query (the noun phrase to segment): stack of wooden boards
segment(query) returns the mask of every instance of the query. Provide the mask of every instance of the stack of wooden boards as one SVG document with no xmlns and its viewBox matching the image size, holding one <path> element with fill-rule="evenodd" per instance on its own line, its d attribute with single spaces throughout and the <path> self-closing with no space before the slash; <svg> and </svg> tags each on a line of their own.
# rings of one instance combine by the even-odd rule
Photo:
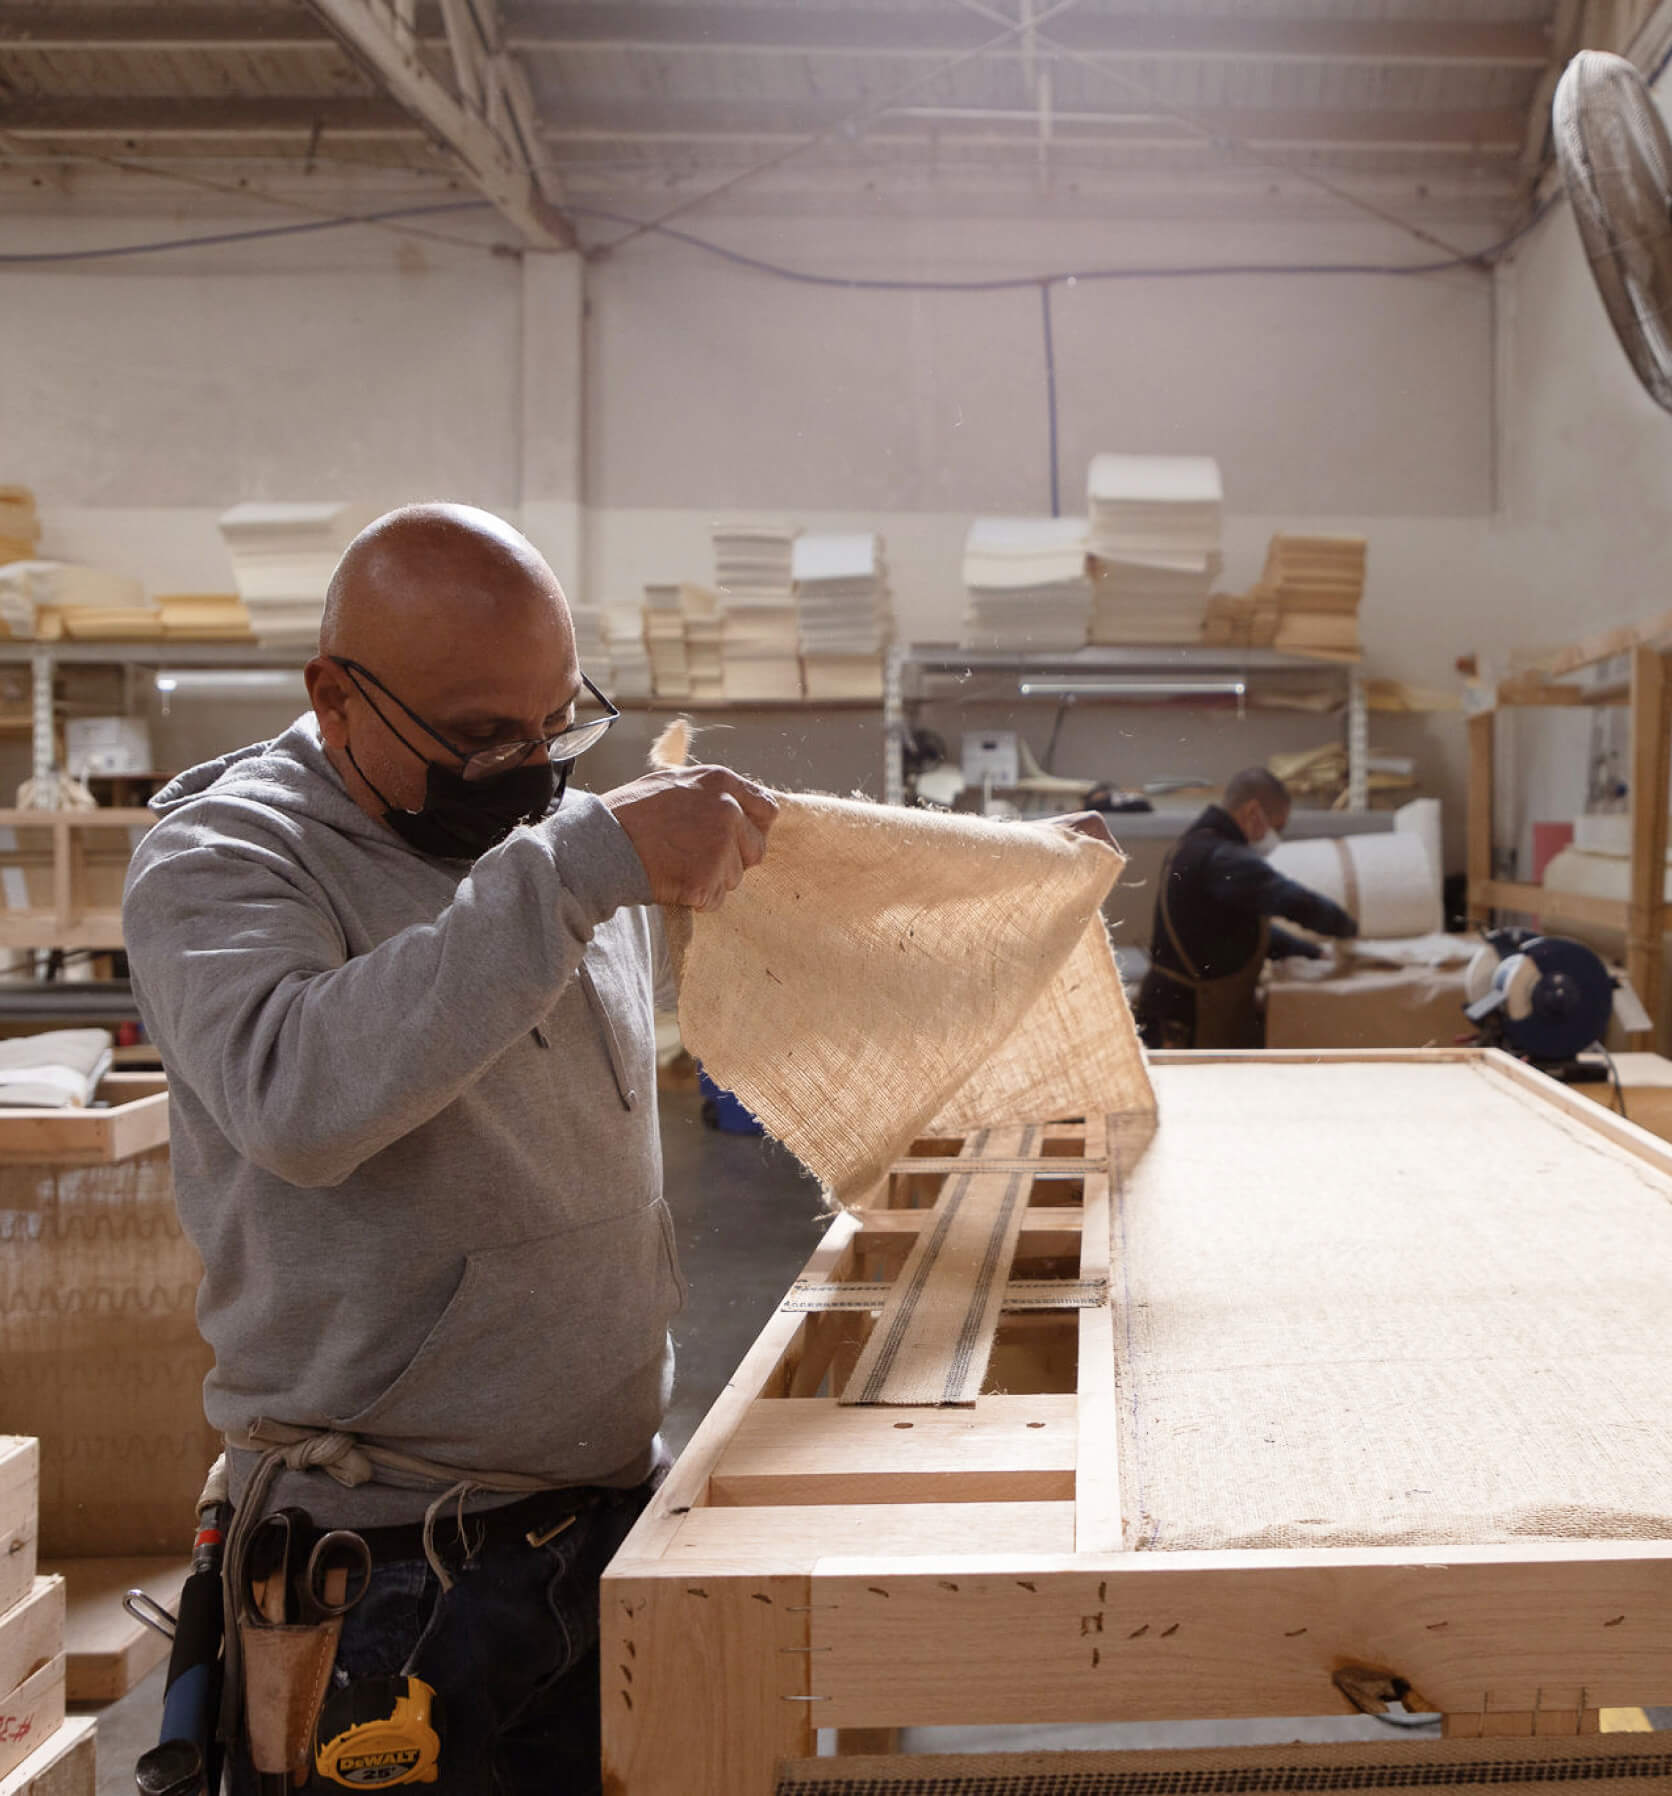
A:
<svg viewBox="0 0 1672 1796">
<path fill-rule="evenodd" d="M 719 639 L 723 628 L 714 591 L 692 583 L 657 582 L 645 585 L 645 635 L 655 696 L 672 699 L 717 700 L 723 696 L 723 676 Z"/>
<path fill-rule="evenodd" d="M 35 497 L 29 488 L 16 485 L 0 486 L 0 565 L 34 559 L 38 553 L 40 526 Z"/>
<path fill-rule="evenodd" d="M 592 677 L 618 701 L 650 699 L 654 689 L 652 662 L 646 642 L 644 612 L 641 606 L 628 602 L 612 602 L 600 607 L 601 624 L 608 661 L 607 668 Z"/>
<path fill-rule="evenodd" d="M 1271 538 L 1261 579 L 1246 595 L 1216 595 L 1209 603 L 1203 629 L 1204 640 L 1214 645 L 1272 646 L 1281 651 L 1326 659 L 1357 660 L 1361 654 L 1358 621 L 1366 574 L 1367 544 L 1363 538 L 1277 534 Z"/>
<path fill-rule="evenodd" d="M 25 640 L 250 640 L 250 618 L 237 594 L 189 594 L 150 596 L 139 579 L 113 571 L 40 556 L 41 524 L 35 497 L 28 487 L 0 485 L 0 635 Z"/>
<path fill-rule="evenodd" d="M 39 1454 L 35 1439 L 0 1435 L 0 1796 L 93 1796 L 96 1785 L 94 1723 L 88 1719 L 66 1720 L 65 1585 L 61 1577 L 36 1574 Z"/>
</svg>

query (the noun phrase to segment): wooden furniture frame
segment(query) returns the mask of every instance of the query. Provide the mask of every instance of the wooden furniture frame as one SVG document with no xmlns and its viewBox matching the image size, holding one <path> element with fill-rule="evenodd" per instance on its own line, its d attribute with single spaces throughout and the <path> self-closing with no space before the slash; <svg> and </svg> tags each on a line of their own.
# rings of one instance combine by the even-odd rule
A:
<svg viewBox="0 0 1672 1796">
<path fill-rule="evenodd" d="M 1544 659 L 1529 671 L 1498 684 L 1468 719 L 1469 764 L 1467 869 L 1470 924 L 1487 928 L 1498 911 L 1564 919 L 1625 934 L 1627 976 L 1651 1018 L 1658 1017 L 1662 988 L 1667 908 L 1664 897 L 1672 702 L 1672 613 L 1639 626 L 1602 633 Z M 1631 817 L 1630 897 L 1625 901 L 1548 891 L 1539 885 L 1494 878 L 1495 724 L 1501 708 L 1618 705 L 1629 705 L 1631 725 Z M 1568 676 L 1629 655 L 1630 675 L 1626 683 L 1573 684 Z M 1655 1030 L 1632 1033 L 1627 1040 L 1634 1049 L 1655 1047 Z"/>
<path fill-rule="evenodd" d="M 88 893 L 88 838 L 93 832 L 147 830 L 157 821 L 147 808 L 95 808 L 80 810 L 0 810 L 0 829 L 50 835 L 50 845 L 40 849 L 20 847 L 0 855 L 0 866 L 20 869 L 26 876 L 33 869 L 50 867 L 51 905 L 0 910 L 0 949 L 120 949 L 123 945 L 121 905 L 97 904 Z"/>
<path fill-rule="evenodd" d="M 1067 1312 L 1005 1310 L 983 1394 L 963 1408 L 845 1407 L 836 1399 L 885 1298 L 878 1290 L 941 1216 L 932 1203 L 949 1167 L 970 1168 L 966 1140 L 921 1142 L 859 1211 L 837 1215 L 782 1308 L 770 1319 L 605 1576 L 602 1592 L 604 1783 L 613 1796 L 772 1796 L 779 1762 L 813 1758 L 819 1728 L 835 1728 L 839 1753 L 889 1751 L 898 1727 L 1343 1714 L 1408 1689 L 1411 1706 L 1444 1711 L 1450 1735 L 1579 1733 L 1596 1729 L 1599 1709 L 1672 1702 L 1672 1541 L 1260 1551 L 1128 1551 L 1123 1540 L 1116 1418 L 1116 1313 L 1107 1300 Z M 1006 1277 L 1107 1281 L 1111 1266 L 1111 1186 L 1132 1146 L 1118 1126 L 1095 1120 L 1048 1130 Z M 1672 1147 L 1496 1051 L 1445 1050 L 1344 1054 L 1156 1054 L 1155 1064 L 1478 1062 L 1628 1155 L 1672 1175 Z M 803 1309 L 850 1282 L 867 1283 L 862 1308 Z"/>
</svg>

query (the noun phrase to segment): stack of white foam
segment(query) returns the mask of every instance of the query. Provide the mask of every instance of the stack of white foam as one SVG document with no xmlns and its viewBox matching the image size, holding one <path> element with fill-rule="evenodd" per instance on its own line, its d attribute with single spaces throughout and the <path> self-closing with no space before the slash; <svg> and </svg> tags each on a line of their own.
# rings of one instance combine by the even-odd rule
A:
<svg viewBox="0 0 1672 1796">
<path fill-rule="evenodd" d="M 343 550 L 369 518 L 368 509 L 340 502 L 318 504 L 246 502 L 224 513 L 218 523 L 231 557 L 236 585 L 250 617 L 253 635 L 264 644 L 310 645 L 317 639 L 327 586 Z"/>
<path fill-rule="evenodd" d="M 801 686 L 793 579 L 793 563 L 798 527 L 756 523 L 716 524 L 712 534 L 722 630 L 723 692 L 728 701 L 753 701 L 800 698 Z"/>
<path fill-rule="evenodd" d="M 685 624 L 681 609 L 679 583 L 646 583 L 643 617 L 644 634 L 655 697 L 681 700 L 691 697 L 690 675 L 685 642 Z"/>
<path fill-rule="evenodd" d="M 1087 524 L 1082 518 L 977 518 L 967 534 L 962 573 L 969 598 L 964 637 L 969 646 L 996 650 L 1045 651 L 1075 649 L 1086 644 L 1091 615 L 1092 587 L 1086 571 Z"/>
<path fill-rule="evenodd" d="M 883 542 L 874 532 L 802 536 L 796 541 L 793 562 L 800 646 L 809 699 L 881 698 L 883 685 L 883 658 L 892 635 L 892 614 Z"/>
<path fill-rule="evenodd" d="M 618 701 L 645 701 L 652 696 L 654 688 L 651 659 L 645 643 L 645 616 L 641 606 L 630 603 L 611 603 L 601 607 L 601 626 L 614 684 L 612 696 Z"/>
<path fill-rule="evenodd" d="M 1089 544 L 1094 582 L 1091 640 L 1100 644 L 1178 644 L 1200 642 L 1207 605 L 1222 564 L 1223 484 L 1217 463 L 1210 457 L 1117 455 L 1103 452 L 1094 457 L 1088 472 Z"/>
</svg>

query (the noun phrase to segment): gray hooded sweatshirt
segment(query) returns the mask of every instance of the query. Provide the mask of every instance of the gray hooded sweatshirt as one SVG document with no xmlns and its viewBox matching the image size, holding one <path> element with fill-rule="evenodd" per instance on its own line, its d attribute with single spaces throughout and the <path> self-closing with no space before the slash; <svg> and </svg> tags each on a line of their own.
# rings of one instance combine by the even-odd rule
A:
<svg viewBox="0 0 1672 1796">
<path fill-rule="evenodd" d="M 186 772 L 152 803 L 161 818 L 132 859 L 123 922 L 138 1006 L 170 1076 L 173 1177 L 182 1224 L 205 1262 L 197 1319 L 217 1361 L 205 1384 L 205 1412 L 216 1427 L 241 1433 L 257 1420 L 334 1430 L 465 1471 L 529 1474 L 552 1485 L 637 1483 L 650 1469 L 672 1379 L 667 1327 L 684 1297 L 661 1179 L 655 1088 L 653 993 L 662 955 L 645 872 L 626 835 L 598 799 L 570 791 L 559 809 L 470 864 L 423 856 L 349 798 L 309 714 L 278 738 Z M 332 1524 L 369 1526 L 417 1519 L 436 1493 L 377 1482 L 349 1490 L 312 1471 L 283 1473 L 271 1501 L 301 1503 Z M 254 1456 L 232 1455 L 235 1498 Z"/>
</svg>

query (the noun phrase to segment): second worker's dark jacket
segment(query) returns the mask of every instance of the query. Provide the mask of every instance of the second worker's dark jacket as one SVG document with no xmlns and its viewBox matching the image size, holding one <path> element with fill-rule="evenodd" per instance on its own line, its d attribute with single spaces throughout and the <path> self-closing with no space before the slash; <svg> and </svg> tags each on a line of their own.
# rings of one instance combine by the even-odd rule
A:
<svg viewBox="0 0 1672 1796">
<path fill-rule="evenodd" d="M 1319 934 L 1343 938 L 1356 934 L 1357 924 L 1340 905 L 1282 874 L 1251 846 L 1235 819 L 1217 804 L 1203 811 L 1179 840 L 1169 860 L 1156 907 L 1151 946 L 1151 961 L 1185 978 L 1220 979 L 1244 969 L 1260 951 L 1268 920 L 1280 916 Z M 1145 979 L 1138 1003 L 1138 1020 L 1148 1041 L 1159 1046 L 1161 1023 L 1167 1019 L 1194 1030 L 1195 995 L 1188 985 L 1152 973 Z M 1266 956 L 1317 955 L 1315 947 L 1273 927 Z"/>
</svg>

